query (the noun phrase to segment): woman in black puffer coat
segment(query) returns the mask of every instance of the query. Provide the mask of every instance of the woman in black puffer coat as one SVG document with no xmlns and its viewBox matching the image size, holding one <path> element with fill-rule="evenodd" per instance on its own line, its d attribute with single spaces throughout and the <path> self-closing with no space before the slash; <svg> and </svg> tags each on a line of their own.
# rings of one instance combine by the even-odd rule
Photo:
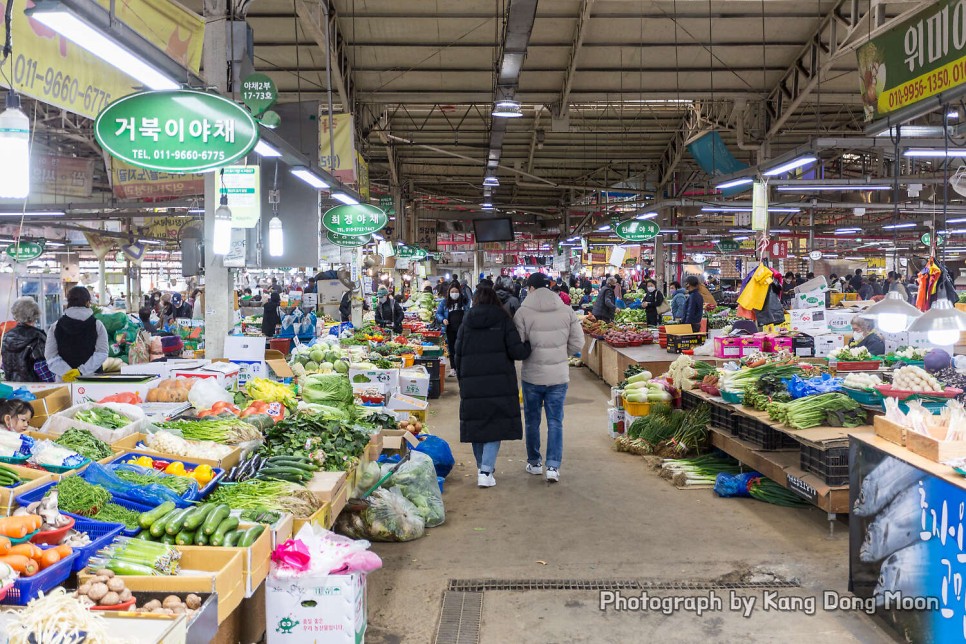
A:
<svg viewBox="0 0 966 644">
<path fill-rule="evenodd" d="M 518 387 L 514 360 L 525 360 L 531 353 L 530 342 L 522 342 L 510 315 L 502 305 L 495 291 L 487 286 L 478 286 L 472 306 L 466 313 L 455 341 L 454 362 L 460 385 L 460 442 L 472 443 L 478 466 L 478 487 L 491 487 L 496 484 L 493 475 L 501 440 L 521 440 L 523 436 Z"/>
</svg>

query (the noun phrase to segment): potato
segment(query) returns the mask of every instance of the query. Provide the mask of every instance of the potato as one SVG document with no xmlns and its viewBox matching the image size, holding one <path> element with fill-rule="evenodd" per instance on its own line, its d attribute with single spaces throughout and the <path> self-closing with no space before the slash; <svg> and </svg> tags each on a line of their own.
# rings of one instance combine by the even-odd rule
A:
<svg viewBox="0 0 966 644">
<path fill-rule="evenodd" d="M 106 584 L 109 580 L 110 578 L 105 575 L 98 574 L 95 578 L 94 578 L 92 583 L 102 583 Z"/>
<path fill-rule="evenodd" d="M 162 606 L 161 602 L 157 598 L 146 603 L 142 608 L 146 611 L 152 611 L 157 608 L 161 608 Z"/>
<path fill-rule="evenodd" d="M 172 608 L 175 606 L 183 604 L 182 600 L 178 597 L 173 595 L 169 595 L 163 600 L 162 605 L 165 608 Z"/>
<path fill-rule="evenodd" d="M 120 603 L 128 602 L 132 597 L 132 593 L 130 589 L 124 588 L 119 595 L 120 599 Z"/>
<path fill-rule="evenodd" d="M 116 605 L 120 603 L 120 598 L 118 593 L 114 592 L 109 592 L 98 602 L 102 606 L 112 606 Z"/>
<path fill-rule="evenodd" d="M 185 603 L 188 608 L 194 610 L 199 609 L 202 603 L 202 599 L 198 595 L 194 594 L 189 594 L 186 598 Z"/>
<path fill-rule="evenodd" d="M 99 570 L 97 576 L 102 577 L 113 578 L 115 575 L 114 571 L 106 568 Z"/>
<path fill-rule="evenodd" d="M 87 596 L 95 602 L 99 601 L 110 591 L 105 583 L 97 582 L 92 584 Z"/>
<path fill-rule="evenodd" d="M 125 589 L 125 585 L 124 581 L 118 578 L 111 578 L 107 583 L 108 589 L 113 592 L 119 593 Z"/>
<path fill-rule="evenodd" d="M 173 610 L 175 614 L 179 614 L 186 613 L 187 609 L 182 603 L 181 605 L 175 606 Z"/>
<path fill-rule="evenodd" d="M 87 582 L 80 586 L 77 590 L 77 595 L 87 595 L 91 588 L 91 582 Z"/>
</svg>

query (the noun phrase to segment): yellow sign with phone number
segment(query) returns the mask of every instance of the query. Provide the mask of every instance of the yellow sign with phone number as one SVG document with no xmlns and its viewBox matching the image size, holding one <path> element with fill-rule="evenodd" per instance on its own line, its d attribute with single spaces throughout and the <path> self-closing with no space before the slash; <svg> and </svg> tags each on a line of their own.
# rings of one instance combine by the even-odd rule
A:
<svg viewBox="0 0 966 644">
<path fill-rule="evenodd" d="M 23 11 L 34 3 L 29 0 L 6 0 L 14 3 L 12 24 L 13 52 L 0 79 L 0 86 L 13 88 L 20 93 L 48 104 L 92 119 L 113 100 L 137 91 L 137 81 L 83 49 L 46 26 L 26 16 Z M 204 33 L 204 21 L 198 16 L 167 0 L 115 0 L 116 18 L 196 74 L 199 70 Z M 109 8 L 110 0 L 96 0 L 102 7 Z M 5 9 L 5 0 L 0 0 L 0 8 Z"/>
</svg>

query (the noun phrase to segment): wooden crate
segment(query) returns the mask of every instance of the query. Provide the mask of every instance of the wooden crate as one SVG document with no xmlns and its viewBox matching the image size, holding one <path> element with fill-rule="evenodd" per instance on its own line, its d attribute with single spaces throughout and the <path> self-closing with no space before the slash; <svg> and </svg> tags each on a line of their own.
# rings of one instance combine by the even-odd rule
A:
<svg viewBox="0 0 966 644">
<path fill-rule="evenodd" d="M 912 431 L 906 431 L 906 448 L 910 451 L 934 462 L 943 462 L 948 460 L 966 457 L 966 441 L 953 441 L 947 442 L 943 440 L 943 436 L 925 435 Z"/>
<path fill-rule="evenodd" d="M 889 420 L 884 416 L 875 416 L 873 420 L 874 434 L 888 441 L 902 446 L 906 446 L 906 439 L 907 429 Z"/>
</svg>

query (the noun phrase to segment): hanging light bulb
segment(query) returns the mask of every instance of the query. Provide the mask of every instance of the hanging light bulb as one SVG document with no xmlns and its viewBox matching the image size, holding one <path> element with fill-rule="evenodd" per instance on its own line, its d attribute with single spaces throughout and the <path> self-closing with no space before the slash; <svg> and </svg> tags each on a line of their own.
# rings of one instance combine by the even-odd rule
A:
<svg viewBox="0 0 966 644">
<path fill-rule="evenodd" d="M 886 333 L 895 333 L 903 331 L 915 320 L 922 316 L 922 312 L 907 302 L 898 291 L 892 289 L 883 300 L 871 306 L 863 313 L 864 317 L 874 318 L 879 329 Z"/>
<path fill-rule="evenodd" d="M 284 251 L 283 231 L 282 224 L 276 213 L 270 220 L 268 226 L 268 236 L 269 254 L 273 257 L 279 257 L 283 255 Z"/>
<path fill-rule="evenodd" d="M 20 108 L 20 97 L 11 89 L 7 96 L 6 108 L 0 115 L 0 156 L 4 161 L 4 170 L 0 174 L 0 197 L 9 198 L 24 199 L 28 197 L 30 188 L 30 166 L 29 147 L 30 141 L 29 120 Z"/>
<path fill-rule="evenodd" d="M 213 254 L 218 255 L 227 255 L 230 250 L 231 245 L 232 221 L 232 213 L 228 206 L 228 199 L 226 193 L 221 196 L 219 207 L 215 210 L 214 217 L 214 225 L 212 249 Z"/>
<path fill-rule="evenodd" d="M 909 332 L 925 332 L 928 341 L 933 344 L 945 346 L 956 344 L 962 332 L 966 330 L 966 314 L 956 309 L 947 298 L 939 298 L 932 304 L 931 308 L 915 321 L 909 328 Z"/>
</svg>

